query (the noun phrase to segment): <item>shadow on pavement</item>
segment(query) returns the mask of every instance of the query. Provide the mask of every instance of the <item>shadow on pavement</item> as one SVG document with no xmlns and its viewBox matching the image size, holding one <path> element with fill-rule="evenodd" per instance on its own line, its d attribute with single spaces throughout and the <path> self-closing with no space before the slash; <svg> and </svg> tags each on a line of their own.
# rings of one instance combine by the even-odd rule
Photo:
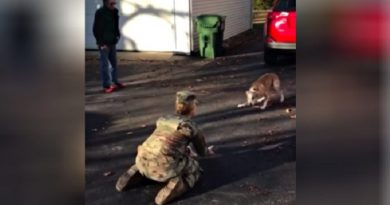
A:
<svg viewBox="0 0 390 205">
<path fill-rule="evenodd" d="M 91 136 L 95 134 L 95 132 L 99 130 L 101 128 L 108 122 L 109 122 L 111 118 L 107 115 L 96 113 L 89 112 L 85 112 L 85 135 L 87 140 L 89 138 L 86 136 Z"/>
<path fill-rule="evenodd" d="M 296 146 L 295 136 L 287 138 L 265 143 L 261 143 L 256 145 L 252 145 L 249 149 L 238 146 L 231 146 L 227 154 L 222 152 L 220 156 L 212 157 L 199 160 L 201 165 L 205 172 L 201 179 L 195 187 L 178 200 L 182 200 L 211 191 L 225 185 L 230 184 L 241 179 L 249 176 L 272 168 L 287 162 L 295 161 L 296 158 L 295 153 L 295 144 Z M 262 147 L 272 144 L 279 144 L 280 142 L 281 145 L 268 150 L 261 150 Z M 251 163 L 244 163 L 249 162 Z"/>
</svg>

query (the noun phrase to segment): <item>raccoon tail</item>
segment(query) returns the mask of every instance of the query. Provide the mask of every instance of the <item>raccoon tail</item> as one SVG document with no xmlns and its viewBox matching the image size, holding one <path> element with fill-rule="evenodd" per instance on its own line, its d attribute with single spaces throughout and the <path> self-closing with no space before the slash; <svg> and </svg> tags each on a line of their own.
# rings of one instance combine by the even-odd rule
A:
<svg viewBox="0 0 390 205">
<path fill-rule="evenodd" d="M 273 86 L 276 91 L 280 91 L 281 89 L 281 84 L 280 79 L 275 79 L 273 82 Z"/>
</svg>

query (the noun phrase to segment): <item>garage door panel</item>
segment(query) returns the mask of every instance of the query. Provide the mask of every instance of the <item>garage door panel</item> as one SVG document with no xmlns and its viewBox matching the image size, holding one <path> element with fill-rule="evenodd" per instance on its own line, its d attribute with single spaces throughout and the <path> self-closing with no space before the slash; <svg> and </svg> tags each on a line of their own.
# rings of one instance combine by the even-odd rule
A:
<svg viewBox="0 0 390 205">
<path fill-rule="evenodd" d="M 136 50 L 166 50 L 168 51 L 174 49 L 174 39 L 173 32 L 171 26 L 168 22 L 164 21 L 159 18 L 151 16 L 142 16 L 138 17 L 132 21 L 124 22 L 122 28 L 122 32 L 123 40 L 133 41 L 135 47 L 136 45 Z M 152 22 L 153 26 L 148 26 L 148 22 Z M 126 46 L 125 49 L 133 49 Z"/>
<path fill-rule="evenodd" d="M 131 0 L 121 1 L 120 5 L 121 17 L 121 28 L 122 38 L 119 44 L 123 49 L 128 50 L 155 51 L 170 51 L 174 49 L 174 41 L 173 0 L 147 0 L 143 1 Z"/>
<path fill-rule="evenodd" d="M 97 49 L 96 42 L 96 41 L 93 35 L 93 27 L 94 15 L 87 15 L 85 21 L 86 22 L 85 29 L 85 33 L 86 37 L 85 39 L 86 49 Z"/>
<path fill-rule="evenodd" d="M 154 51 L 172 51 L 183 50 L 183 52 L 190 52 L 189 44 L 190 40 L 189 34 L 189 21 L 186 29 L 183 21 L 182 10 L 180 13 L 180 18 L 175 18 L 175 3 L 182 7 L 183 7 L 182 1 L 190 2 L 186 0 L 118 0 L 118 5 L 117 6 L 120 12 L 120 22 L 121 38 L 116 48 L 123 50 Z M 96 49 L 95 40 L 92 33 L 92 27 L 94 15 L 96 10 L 101 4 L 102 0 L 86 0 L 86 48 Z M 189 6 L 184 6 L 189 16 Z M 176 26 L 179 21 L 180 25 L 179 31 Z"/>
</svg>

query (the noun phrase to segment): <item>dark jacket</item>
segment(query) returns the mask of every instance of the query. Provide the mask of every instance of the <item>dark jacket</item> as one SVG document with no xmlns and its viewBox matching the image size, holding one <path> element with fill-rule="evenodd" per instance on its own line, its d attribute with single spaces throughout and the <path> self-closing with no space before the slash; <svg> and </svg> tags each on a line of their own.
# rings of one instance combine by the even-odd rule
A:
<svg viewBox="0 0 390 205">
<path fill-rule="evenodd" d="M 93 33 L 96 39 L 97 45 L 101 46 L 102 45 L 115 45 L 118 41 L 120 36 L 119 27 L 119 18 L 118 11 L 117 9 L 113 10 L 108 9 L 107 7 L 103 6 L 103 7 L 97 10 L 95 14 L 95 17 L 93 25 Z"/>
</svg>

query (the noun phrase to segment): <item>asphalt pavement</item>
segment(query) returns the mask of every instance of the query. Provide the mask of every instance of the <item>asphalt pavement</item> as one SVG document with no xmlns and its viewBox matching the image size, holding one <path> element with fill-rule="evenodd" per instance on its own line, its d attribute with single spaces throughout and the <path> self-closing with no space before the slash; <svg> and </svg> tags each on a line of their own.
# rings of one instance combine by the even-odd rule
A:
<svg viewBox="0 0 390 205">
<path fill-rule="evenodd" d="M 140 185 L 120 193 L 115 190 L 116 179 L 133 163 L 137 146 L 150 135 L 155 127 L 155 122 L 160 116 L 174 112 L 175 93 L 179 90 L 188 89 L 197 93 L 200 102 L 197 115 L 194 119 L 205 135 L 207 143 L 215 146 L 216 156 L 201 158 L 200 163 L 205 172 L 199 182 L 191 191 L 169 204 L 180 204 L 185 205 L 202 204 L 206 205 L 217 204 L 223 205 L 232 204 L 242 205 L 295 204 L 296 198 L 295 160 L 296 120 L 291 117 L 295 110 L 295 62 L 289 56 L 279 65 L 270 67 L 264 64 L 262 47 L 256 32 L 248 34 L 241 39 L 242 43 L 233 47 L 228 47 L 225 56 L 212 60 L 195 57 L 166 55 L 155 59 L 146 57 L 134 58 L 135 54 L 123 52 L 118 55 L 120 80 L 126 85 L 125 89 L 109 94 L 104 94 L 101 89 L 97 57 L 95 52 L 87 52 L 85 77 L 86 81 L 85 93 L 86 145 L 86 189 L 85 196 L 87 204 L 120 204 L 143 205 L 154 204 L 154 197 L 163 184 L 146 180 Z M 245 91 L 255 79 L 265 72 L 275 72 L 280 75 L 286 100 L 283 104 L 275 103 L 264 111 L 258 107 L 236 108 L 237 104 L 245 102 Z"/>
</svg>

